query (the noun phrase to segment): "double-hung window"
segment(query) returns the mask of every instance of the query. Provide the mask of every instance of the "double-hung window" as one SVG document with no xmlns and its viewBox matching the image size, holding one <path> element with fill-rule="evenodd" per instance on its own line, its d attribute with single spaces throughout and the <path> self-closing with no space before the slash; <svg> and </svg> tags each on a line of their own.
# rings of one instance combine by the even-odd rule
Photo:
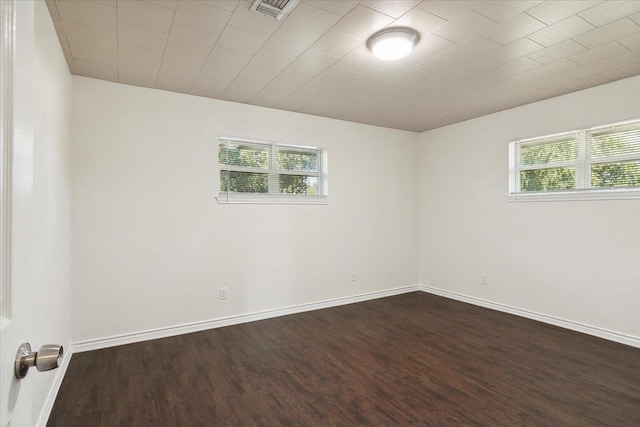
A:
<svg viewBox="0 0 640 427">
<path fill-rule="evenodd" d="M 219 203 L 293 203 L 322 204 L 327 202 L 327 152 L 319 148 L 282 144 L 231 137 L 220 137 L 218 147 L 218 159 L 220 174 L 220 190 L 217 199 Z"/>
<path fill-rule="evenodd" d="M 640 197 L 640 120 L 636 120 L 588 129 L 510 142 L 510 190 L 509 199 L 513 201 L 615 198 L 619 199 Z"/>
</svg>

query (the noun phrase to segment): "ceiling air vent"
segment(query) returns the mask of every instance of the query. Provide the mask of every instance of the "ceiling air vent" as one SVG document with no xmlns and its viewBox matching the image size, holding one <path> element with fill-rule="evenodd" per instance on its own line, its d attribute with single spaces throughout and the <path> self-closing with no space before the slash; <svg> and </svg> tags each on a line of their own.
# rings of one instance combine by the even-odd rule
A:
<svg viewBox="0 0 640 427">
<path fill-rule="evenodd" d="M 254 0 L 254 2 L 250 9 L 251 10 L 273 18 L 279 20 L 295 6 L 300 0 Z"/>
</svg>

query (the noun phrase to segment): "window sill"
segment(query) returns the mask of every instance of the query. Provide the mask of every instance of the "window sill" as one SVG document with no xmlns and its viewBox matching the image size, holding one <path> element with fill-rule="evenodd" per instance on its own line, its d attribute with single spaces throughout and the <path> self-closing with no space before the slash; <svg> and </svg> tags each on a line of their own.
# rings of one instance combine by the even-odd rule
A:
<svg viewBox="0 0 640 427">
<path fill-rule="evenodd" d="M 263 196 L 257 195 L 235 195 L 223 196 L 221 195 L 216 197 L 218 204 L 275 204 L 298 205 L 328 205 L 330 200 L 328 197 L 306 197 L 302 196 L 298 197 L 284 196 L 271 196 L 267 195 Z"/>
<path fill-rule="evenodd" d="M 506 198 L 508 202 L 541 202 L 564 201 L 583 201 L 606 200 L 623 200 L 640 199 L 640 189 L 616 189 L 614 190 L 590 190 L 578 191 L 550 192 L 522 193 L 508 194 Z"/>
</svg>

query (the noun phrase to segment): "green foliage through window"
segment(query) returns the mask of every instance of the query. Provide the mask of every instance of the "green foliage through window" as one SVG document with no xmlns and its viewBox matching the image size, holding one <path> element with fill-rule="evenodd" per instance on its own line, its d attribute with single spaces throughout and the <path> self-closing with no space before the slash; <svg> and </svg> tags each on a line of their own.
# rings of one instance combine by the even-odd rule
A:
<svg viewBox="0 0 640 427">
<path fill-rule="evenodd" d="M 545 192 L 573 190 L 604 189 L 615 187 L 622 188 L 640 188 L 640 121 L 636 121 L 551 136 L 511 143 L 511 168 L 510 187 L 512 192 Z"/>
<path fill-rule="evenodd" d="M 220 194 L 243 193 L 280 195 L 326 196 L 322 186 L 323 180 L 322 150 L 304 147 L 282 146 L 273 144 L 221 138 L 218 149 L 218 160 L 220 167 Z"/>
<path fill-rule="evenodd" d="M 575 169 L 567 168 L 557 168 L 553 169 L 524 170 L 520 172 L 521 192 L 547 191 L 568 190 L 575 188 Z"/>
<path fill-rule="evenodd" d="M 570 139 L 529 146 L 523 146 L 521 149 L 521 165 L 530 165 L 545 164 L 576 160 L 578 157 L 578 142 L 575 137 Z"/>
</svg>

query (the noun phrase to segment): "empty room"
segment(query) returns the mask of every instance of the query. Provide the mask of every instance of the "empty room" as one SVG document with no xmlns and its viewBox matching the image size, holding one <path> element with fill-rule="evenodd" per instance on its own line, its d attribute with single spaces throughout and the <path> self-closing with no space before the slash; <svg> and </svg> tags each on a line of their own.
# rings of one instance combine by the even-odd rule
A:
<svg viewBox="0 0 640 427">
<path fill-rule="evenodd" d="M 0 316 L 1 322 L 0 427 L 233 426 L 640 426 L 640 0 L 384 0 L 0 0 Z"/>
</svg>

